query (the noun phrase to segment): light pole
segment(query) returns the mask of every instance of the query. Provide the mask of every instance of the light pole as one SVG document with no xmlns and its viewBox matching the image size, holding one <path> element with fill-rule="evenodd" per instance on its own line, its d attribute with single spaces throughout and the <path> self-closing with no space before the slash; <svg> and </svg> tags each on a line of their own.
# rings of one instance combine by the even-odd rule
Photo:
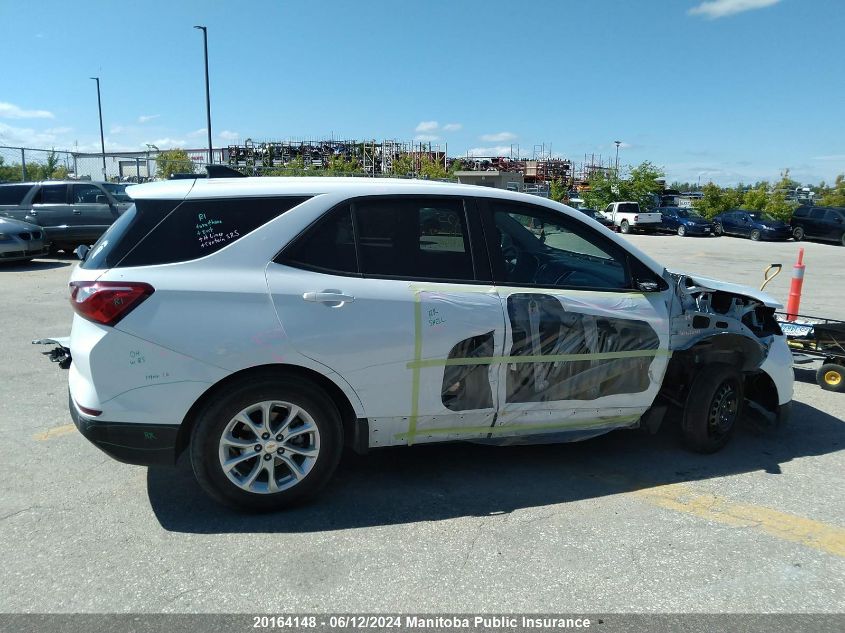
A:
<svg viewBox="0 0 845 633">
<path fill-rule="evenodd" d="M 210 93 L 209 80 L 208 59 L 207 36 L 207 27 L 198 25 L 193 27 L 196 29 L 202 30 L 203 34 L 204 48 L 205 74 L 206 99 L 207 121 L 208 149 L 208 160 L 209 164 L 212 163 L 212 133 L 211 126 L 210 103 Z"/>
<path fill-rule="evenodd" d="M 99 114 L 99 122 L 101 142 L 102 160 L 102 172 L 103 180 L 106 181 L 106 166 L 105 155 L 104 140 L 103 125 L 100 90 L 100 82 L 99 77 L 92 77 L 89 79 L 95 80 L 97 85 L 98 110 Z"/>
<path fill-rule="evenodd" d="M 621 143 L 621 141 L 617 140 L 615 141 L 614 142 L 616 147 L 616 151 L 615 170 L 616 177 L 618 180 L 618 167 L 619 147 Z"/>
</svg>

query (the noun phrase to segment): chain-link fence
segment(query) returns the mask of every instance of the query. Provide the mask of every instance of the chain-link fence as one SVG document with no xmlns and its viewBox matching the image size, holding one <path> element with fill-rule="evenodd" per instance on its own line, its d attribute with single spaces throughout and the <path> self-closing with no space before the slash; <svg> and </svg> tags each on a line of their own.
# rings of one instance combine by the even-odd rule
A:
<svg viewBox="0 0 845 633">
<path fill-rule="evenodd" d="M 70 178 L 74 172 L 74 161 L 73 156 L 70 152 L 58 150 L 0 146 L 0 182 L 15 182 Z"/>
<path fill-rule="evenodd" d="M 208 162 L 208 149 L 192 149 L 184 150 L 186 158 L 174 161 L 171 155 L 156 149 L 133 152 L 84 153 L 61 150 L 0 146 L 0 182 L 11 182 L 70 179 L 136 183 L 169 177 L 173 173 L 204 173 L 204 167 Z M 226 164 L 229 160 L 225 149 L 213 149 L 212 162 L 216 164 Z"/>
</svg>

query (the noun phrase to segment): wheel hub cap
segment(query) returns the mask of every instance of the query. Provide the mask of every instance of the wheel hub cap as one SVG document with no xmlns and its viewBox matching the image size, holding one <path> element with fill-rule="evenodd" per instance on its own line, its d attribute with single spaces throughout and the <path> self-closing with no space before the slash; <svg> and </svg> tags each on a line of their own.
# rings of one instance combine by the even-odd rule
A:
<svg viewBox="0 0 845 633">
<path fill-rule="evenodd" d="M 231 483 L 248 492 L 262 494 L 270 494 L 283 491 L 296 485 L 309 474 L 317 460 L 320 448 L 320 436 L 318 427 L 309 413 L 297 405 L 283 401 L 263 401 L 246 407 L 231 419 L 225 427 L 219 441 L 219 461 L 223 472 Z"/>
</svg>

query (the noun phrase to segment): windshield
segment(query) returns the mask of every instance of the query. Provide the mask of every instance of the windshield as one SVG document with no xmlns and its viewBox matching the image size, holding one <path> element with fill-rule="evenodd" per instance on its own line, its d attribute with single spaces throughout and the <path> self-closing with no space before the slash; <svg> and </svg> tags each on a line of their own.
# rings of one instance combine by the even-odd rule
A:
<svg viewBox="0 0 845 633">
<path fill-rule="evenodd" d="M 774 217 L 764 212 L 758 212 L 752 212 L 748 214 L 757 221 L 764 221 L 773 222 L 778 221 Z"/>
<path fill-rule="evenodd" d="M 702 218 L 699 214 L 694 211 L 686 209 L 679 209 L 677 212 L 678 217 L 685 218 Z"/>
<path fill-rule="evenodd" d="M 127 185 L 123 184 L 107 183 L 103 183 L 103 187 L 119 202 L 131 202 L 132 198 L 126 193 L 126 189 Z"/>
</svg>

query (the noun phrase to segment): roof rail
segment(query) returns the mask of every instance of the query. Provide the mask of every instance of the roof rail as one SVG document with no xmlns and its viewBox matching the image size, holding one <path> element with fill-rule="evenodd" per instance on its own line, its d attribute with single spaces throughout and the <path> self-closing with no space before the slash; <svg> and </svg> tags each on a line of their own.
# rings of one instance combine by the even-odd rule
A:
<svg viewBox="0 0 845 633">
<path fill-rule="evenodd" d="M 248 176 L 233 168 L 226 165 L 218 165 L 208 164 L 205 166 L 208 178 L 244 178 Z"/>
</svg>

